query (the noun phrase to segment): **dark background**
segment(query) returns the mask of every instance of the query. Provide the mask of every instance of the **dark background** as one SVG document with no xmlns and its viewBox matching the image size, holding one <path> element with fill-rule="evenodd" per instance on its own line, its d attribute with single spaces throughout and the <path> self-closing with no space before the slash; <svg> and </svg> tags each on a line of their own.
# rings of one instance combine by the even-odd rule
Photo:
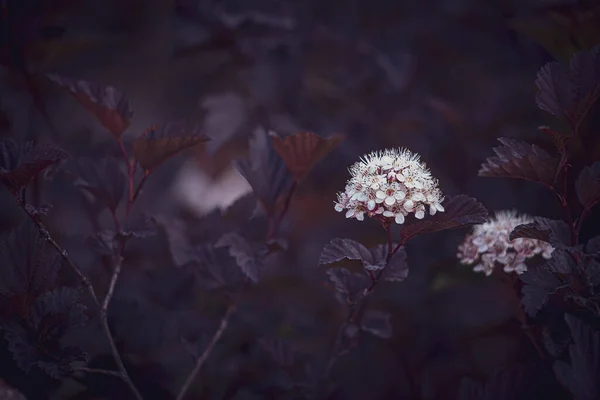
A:
<svg viewBox="0 0 600 400">
<path fill-rule="evenodd" d="M 592 2 L 534 0 L 398 0 L 209 1 L 197 0 L 19 0 L 4 2 L 3 55 L 0 84 L 0 135 L 20 140 L 52 140 L 75 156 L 119 155 L 111 137 L 77 102 L 41 76 L 51 72 L 114 86 L 127 94 L 135 113 L 125 138 L 134 138 L 154 123 L 184 118 L 202 123 L 213 142 L 168 161 L 149 181 L 135 208 L 171 222 L 184 215 L 190 225 L 198 226 L 209 196 L 217 204 L 244 183 L 227 179 L 231 160 L 245 155 L 247 138 L 258 125 L 284 133 L 309 130 L 323 136 L 342 133 L 347 139 L 317 166 L 294 198 L 282 233 L 290 242 L 290 250 L 278 260 L 283 273 L 254 289 L 252 306 L 272 331 L 285 331 L 287 313 L 303 320 L 308 329 L 302 345 L 315 353 L 323 353 L 343 314 L 332 298 L 311 284 L 290 284 L 298 270 L 323 275 L 316 263 L 322 247 L 334 237 L 349 237 L 373 246 L 386 240 L 376 223 L 347 220 L 332 209 L 336 191 L 343 190 L 348 166 L 368 151 L 388 147 L 407 147 L 421 154 L 447 194 L 465 193 L 480 200 L 490 211 L 514 208 L 530 214 L 558 218 L 560 210 L 548 193 L 531 183 L 477 177 L 477 171 L 501 135 L 525 139 L 551 150 L 551 142 L 535 129 L 556 122 L 535 106 L 535 73 L 548 61 L 567 58 L 574 50 L 585 49 L 598 40 L 599 12 Z M 466 231 L 450 231 L 416 238 L 407 247 L 410 277 L 404 282 L 378 288 L 373 303 L 393 314 L 394 337 L 387 341 L 368 337 L 358 350 L 342 360 L 335 374 L 341 388 L 337 398 L 377 399 L 390 398 L 455 399 L 462 377 L 484 378 L 500 367 L 520 363 L 533 370 L 531 385 L 542 391 L 524 398 L 533 399 L 561 396 L 548 366 L 530 364 L 539 359 L 514 318 L 517 305 L 501 283 L 477 274 L 455 261 L 456 248 Z M 220 316 L 205 296 L 172 261 L 164 233 L 131 249 L 110 312 L 117 338 L 139 388 L 150 398 L 170 398 L 194 362 L 172 326 L 182 308 L 197 311 L 211 333 Z M 274 399 L 268 389 L 279 373 L 253 351 L 260 329 L 249 330 L 236 324 L 200 374 L 191 398 Z M 106 261 L 78 243 L 95 229 L 77 191 L 59 176 L 44 186 L 40 202 L 54 204 L 49 225 L 71 248 L 76 262 L 102 287 L 108 276 Z M 20 374 L 3 348 L 1 377 L 33 398 L 74 399 L 127 398 L 127 390 L 112 378 L 88 377 L 81 383 Z M 90 329 L 73 334 L 99 366 L 112 367 L 101 337 Z M 0 220 L 3 229 L 10 230 L 25 218 L 7 191 L 1 191 Z M 596 231 L 597 211 L 584 228 L 584 238 Z M 220 230 L 206 225 L 201 226 L 207 237 Z M 107 225 L 110 219 L 101 213 L 98 225 Z"/>
</svg>

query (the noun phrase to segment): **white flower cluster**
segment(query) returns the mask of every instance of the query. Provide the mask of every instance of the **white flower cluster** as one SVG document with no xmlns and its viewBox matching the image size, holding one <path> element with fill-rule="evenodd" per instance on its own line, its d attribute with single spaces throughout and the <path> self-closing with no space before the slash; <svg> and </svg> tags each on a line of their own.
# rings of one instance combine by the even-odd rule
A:
<svg viewBox="0 0 600 400">
<path fill-rule="evenodd" d="M 387 150 L 373 152 L 365 156 L 349 168 L 351 178 L 347 183 L 344 192 L 338 193 L 334 209 L 339 212 L 346 210 L 346 217 L 363 221 L 365 215 L 389 221 L 393 220 L 398 224 L 403 224 L 407 215 L 412 212 L 418 220 L 424 218 L 427 205 L 430 214 L 434 215 L 437 211 L 443 212 L 444 208 L 441 204 L 443 200 L 442 194 L 438 187 L 438 181 L 434 179 L 424 163 L 420 161 L 420 156 L 405 149 L 385 149 Z"/>
<path fill-rule="evenodd" d="M 533 222 L 533 219 L 525 215 L 519 215 L 515 210 L 497 212 L 494 218 L 483 224 L 475 226 L 472 232 L 466 236 L 464 241 L 458 248 L 457 256 L 461 263 L 469 265 L 476 264 L 472 269 L 477 272 L 484 272 L 487 276 L 491 275 L 496 265 L 503 266 L 503 270 L 508 273 L 513 271 L 520 274 L 527 270 L 525 261 L 539 254 L 546 259 L 550 259 L 554 249 L 550 244 L 538 240 L 525 238 L 509 239 L 510 233 L 519 225 Z"/>
</svg>

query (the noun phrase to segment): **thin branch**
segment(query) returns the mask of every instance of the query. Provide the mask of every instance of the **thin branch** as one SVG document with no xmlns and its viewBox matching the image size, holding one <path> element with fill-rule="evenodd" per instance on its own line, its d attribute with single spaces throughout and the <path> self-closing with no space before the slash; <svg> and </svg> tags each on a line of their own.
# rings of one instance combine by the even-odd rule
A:
<svg viewBox="0 0 600 400">
<path fill-rule="evenodd" d="M 150 175 L 149 173 L 145 173 L 143 177 L 139 183 L 137 187 L 133 196 L 133 202 L 136 200 L 141 192 L 143 186 Z"/>
<path fill-rule="evenodd" d="M 116 377 L 120 379 L 124 379 L 125 378 L 121 372 L 101 369 L 83 367 L 76 369 L 76 372 L 82 372 L 89 373 L 106 375 Z"/>
<path fill-rule="evenodd" d="M 236 308 L 235 303 L 230 304 L 221 320 L 220 326 L 214 334 L 211 340 L 201 355 L 197 360 L 195 366 L 188 376 L 185 382 L 181 388 L 177 397 L 177 400 L 182 400 L 192 384 L 201 368 L 208 358 L 217 343 L 225 331 L 228 325 L 230 317 L 234 312 Z"/>
<path fill-rule="evenodd" d="M 69 257 L 67 251 L 62 248 L 50 235 L 48 230 L 35 213 L 17 196 L 15 196 L 17 203 L 29 217 L 37 227 L 40 233 L 44 238 L 60 255 L 63 259 L 76 274 L 82 283 L 87 289 L 96 305 L 100 305 L 99 301 L 91 282 L 75 264 Z"/>
<path fill-rule="evenodd" d="M 143 400 L 142 396 L 131 380 L 118 350 L 108 323 L 107 313 L 110 302 L 113 296 L 117 281 L 122 267 L 123 259 L 122 251 L 123 247 L 122 245 L 117 258 L 117 259 L 106 296 L 105 297 L 100 310 L 100 314 L 101 322 L 110 346 L 113 357 L 122 376 L 122 378 L 129 387 L 136 399 Z"/>
<path fill-rule="evenodd" d="M 100 315 L 103 327 L 108 341 L 112 351 L 113 357 L 119 368 L 120 372 L 118 376 L 126 382 L 138 400 L 143 400 L 143 398 L 137 389 L 133 384 L 125 368 L 115 343 L 107 321 L 107 309 L 115 288 L 117 279 L 121 269 L 122 263 L 122 256 L 120 255 L 111 280 L 108 292 L 104 300 L 100 309 Z M 78 276 L 82 283 L 88 290 L 95 304 L 100 306 L 100 302 L 90 281 L 72 261 L 68 256 L 67 252 L 51 237 L 49 231 L 34 212 L 20 199 L 16 196 L 17 202 L 38 228 L 45 240 L 52 245 L 65 261 Z"/>
</svg>

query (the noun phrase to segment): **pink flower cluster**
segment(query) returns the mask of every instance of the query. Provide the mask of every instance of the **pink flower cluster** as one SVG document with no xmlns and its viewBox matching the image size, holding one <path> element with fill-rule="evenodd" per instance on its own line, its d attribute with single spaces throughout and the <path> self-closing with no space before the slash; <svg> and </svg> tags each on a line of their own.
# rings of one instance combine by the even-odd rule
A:
<svg viewBox="0 0 600 400">
<path fill-rule="evenodd" d="M 496 213 L 495 217 L 486 223 L 475 226 L 472 232 L 466 236 L 464 241 L 458 248 L 457 256 L 462 264 L 471 265 L 475 264 L 473 270 L 477 272 L 483 272 L 488 276 L 492 274 L 495 266 L 501 266 L 505 272 L 514 272 L 520 274 L 527 270 L 525 261 L 539 254 L 546 259 L 550 259 L 554 248 L 548 243 L 534 239 L 518 238 L 511 241 L 509 237 L 511 232 L 519 225 L 534 222 L 531 218 L 525 215 L 520 215 L 515 211 L 501 211 Z"/>
</svg>

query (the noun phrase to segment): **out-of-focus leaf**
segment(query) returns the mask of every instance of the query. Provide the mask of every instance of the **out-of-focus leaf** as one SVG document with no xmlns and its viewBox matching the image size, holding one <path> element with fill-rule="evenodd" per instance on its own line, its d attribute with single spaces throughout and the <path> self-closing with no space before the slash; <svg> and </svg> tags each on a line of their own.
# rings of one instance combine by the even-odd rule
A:
<svg viewBox="0 0 600 400">
<path fill-rule="evenodd" d="M 534 222 L 517 226 L 511 233 L 509 237 L 511 241 L 517 238 L 527 238 L 539 240 L 549 243 L 556 248 L 564 248 L 570 246 L 570 230 L 568 225 L 563 221 L 559 220 L 555 220 L 539 217 L 535 217 Z"/>
<path fill-rule="evenodd" d="M 295 353 L 290 344 L 286 341 L 282 339 L 276 338 L 263 338 L 258 341 L 261 347 L 271 355 L 277 364 L 283 367 L 289 367 L 293 366 L 296 360 Z"/>
<path fill-rule="evenodd" d="M 464 378 L 461 382 L 458 398 L 460 400 L 498 400 L 521 399 L 529 398 L 523 391 L 527 376 L 524 372 L 524 368 L 520 365 L 510 367 L 501 369 L 493 374 L 482 384 L 470 378 Z"/>
<path fill-rule="evenodd" d="M 343 138 L 340 134 L 329 138 L 323 138 L 311 132 L 301 132 L 283 138 L 273 133 L 270 134 L 272 138 L 274 147 L 277 152 L 283 159 L 287 167 L 297 181 L 301 181 L 316 164 L 324 157 L 342 142 Z"/>
<path fill-rule="evenodd" d="M 195 247 L 193 253 L 195 261 L 197 275 L 200 281 L 201 285 L 209 289 L 216 289 L 236 286 L 244 280 L 245 275 L 237 264 L 228 256 L 228 249 L 223 249 L 215 248 L 210 245 L 200 245 Z"/>
<path fill-rule="evenodd" d="M 126 183 L 126 177 L 119 159 L 113 157 L 101 159 L 83 158 L 78 159 L 72 168 L 77 177 L 74 182 L 75 185 L 83 189 L 101 201 L 110 211 L 115 212 L 125 193 Z"/>
<path fill-rule="evenodd" d="M 536 146 L 515 139 L 507 138 L 498 138 L 503 146 L 494 148 L 496 156 L 487 158 L 486 162 L 482 164 L 481 168 L 477 174 L 482 177 L 497 177 L 522 179 L 547 184 L 552 184 L 558 164 L 558 159 L 550 155 L 542 149 Z"/>
<path fill-rule="evenodd" d="M 258 248 L 237 233 L 233 232 L 224 235 L 215 243 L 215 247 L 227 247 L 231 256 L 235 258 L 237 263 L 245 275 L 255 283 L 259 281 L 261 276 L 264 271 L 264 265 L 260 256 L 264 253 L 262 248 Z"/>
<path fill-rule="evenodd" d="M 279 197 L 283 192 L 290 187 L 292 180 L 284 161 L 277 153 L 274 149 L 272 142 L 268 139 L 268 135 L 262 128 L 255 131 L 249 143 L 249 158 L 234 161 L 234 166 L 248 182 L 267 212 L 272 212 L 276 205 Z"/>
<path fill-rule="evenodd" d="M 388 339 L 392 337 L 393 331 L 391 323 L 391 316 L 389 313 L 377 310 L 367 310 L 363 316 L 361 321 L 361 325 L 362 329 L 374 335 L 384 339 Z"/>
<path fill-rule="evenodd" d="M 562 361 L 556 361 L 554 365 L 554 372 L 560 383 L 570 391 L 576 400 L 591 400 L 598 399 L 600 395 L 600 334 L 596 332 L 589 326 L 572 316 L 567 314 L 565 318 L 570 330 L 573 342 L 569 347 L 570 364 Z"/>
<path fill-rule="evenodd" d="M 562 284 L 545 263 L 535 268 L 530 268 L 519 276 L 521 280 L 524 284 L 522 288 L 522 292 L 523 296 L 521 300 L 525 311 L 533 318 L 547 301 L 550 294 L 556 291 Z"/>
<path fill-rule="evenodd" d="M 22 143 L 21 144 L 9 139 L 0 141 L 0 181 L 14 194 L 27 185 L 42 171 L 50 166 L 63 160 L 68 157 L 64 151 L 49 143 L 35 145 L 31 142 Z"/>
<path fill-rule="evenodd" d="M 331 282 L 335 285 L 336 293 L 336 298 L 343 304 L 351 304 L 355 299 L 357 294 L 365 289 L 369 286 L 370 280 L 366 275 L 352 272 L 344 268 L 329 268 L 326 272 Z"/>
<path fill-rule="evenodd" d="M 48 74 L 47 77 L 62 88 L 66 90 L 81 104 L 93 114 L 95 115 L 99 122 L 113 134 L 118 139 L 120 139 L 125 130 L 129 127 L 133 113 L 129 101 L 123 93 L 111 86 L 103 86 L 83 80 L 77 80 L 53 74 Z"/>
<path fill-rule="evenodd" d="M 570 110 L 569 118 L 575 127 L 579 127 L 594 104 L 600 96 L 600 43 L 588 50 L 576 53 L 570 60 L 569 66 L 570 72 L 570 81 L 573 93 L 574 99 L 576 103 L 572 111 Z"/>
<path fill-rule="evenodd" d="M 510 26 L 518 32 L 529 37 L 542 46 L 557 59 L 568 60 L 573 54 L 596 44 L 600 33 L 600 9 L 595 2 L 553 2 L 545 3 L 537 3 L 542 6 L 537 14 L 514 18 L 509 21 Z"/>
<path fill-rule="evenodd" d="M 0 244 L 0 268 L 2 268 L 2 278 L 0 282 L 0 295 L 20 295 L 27 294 L 35 296 L 41 293 L 54 283 L 61 264 L 61 257 L 54 249 L 50 248 L 45 239 L 41 235 L 34 224 L 27 220 L 11 233 L 3 238 Z"/>
<path fill-rule="evenodd" d="M 400 233 L 403 242 L 419 234 L 427 233 L 449 229 L 453 229 L 484 223 L 488 218 L 488 213 L 484 206 L 475 199 L 465 195 L 449 196 L 444 202 L 445 212 L 440 212 L 433 216 L 427 216 L 422 220 L 418 220 L 406 223 L 403 227 Z"/>
<path fill-rule="evenodd" d="M 133 153 L 137 161 L 147 174 L 169 158 L 187 149 L 202 143 L 206 142 L 210 139 L 202 133 L 201 125 L 194 126 L 181 122 L 173 122 L 157 125 L 144 132 L 141 137 L 135 139 L 132 143 Z"/>
<path fill-rule="evenodd" d="M 128 237 L 141 238 L 145 238 L 156 235 L 156 224 L 155 220 L 151 217 L 144 213 L 138 214 L 130 214 L 123 220 L 121 230 L 121 235 Z"/>
<path fill-rule="evenodd" d="M 583 168 L 580 173 L 575 183 L 577 194 L 580 201 L 583 206 L 588 209 L 592 207 L 600 201 L 600 162 L 596 162 L 590 166 Z"/>
<path fill-rule="evenodd" d="M 567 334 L 567 337 L 556 338 L 547 326 L 544 326 L 542 330 L 542 341 L 544 345 L 549 354 L 556 358 L 560 358 L 564 352 L 565 352 L 570 341 L 570 338 Z"/>
<path fill-rule="evenodd" d="M 568 67 L 558 62 L 552 62 L 547 64 L 539 71 L 536 83 L 538 90 L 536 101 L 539 108 L 565 120 L 576 131 L 593 105 L 600 95 L 600 45 L 596 45 L 588 51 L 582 51 L 572 56 Z"/>
<path fill-rule="evenodd" d="M 79 298 L 77 290 L 69 288 L 60 288 L 40 296 L 31 307 L 27 321 L 20 324 L 13 322 L 2 325 L 9 349 L 20 368 L 27 372 L 33 367 L 37 367 L 53 378 L 59 379 L 72 373 L 71 363 L 86 360 L 86 354 L 79 348 L 68 346 L 62 343 L 63 337 L 72 329 L 83 326 L 86 322 L 85 307 L 78 302 Z"/>
</svg>

